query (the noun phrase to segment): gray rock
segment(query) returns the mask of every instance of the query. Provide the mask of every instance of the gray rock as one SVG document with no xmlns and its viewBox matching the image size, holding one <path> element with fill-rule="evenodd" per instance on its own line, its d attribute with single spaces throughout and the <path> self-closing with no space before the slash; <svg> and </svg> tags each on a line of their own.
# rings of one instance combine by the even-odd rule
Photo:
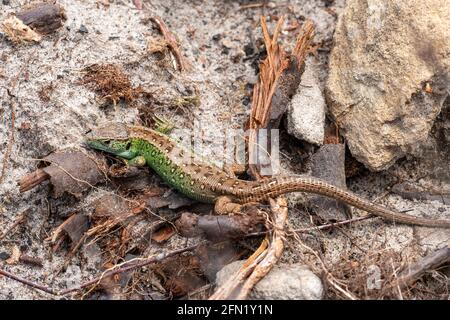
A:
<svg viewBox="0 0 450 320">
<path fill-rule="evenodd" d="M 446 0 L 433 0 L 427 1 L 415 0 L 407 1 L 371 0 L 365 1 L 349 0 L 337 26 L 334 41 L 335 45 L 330 56 L 330 67 L 326 90 L 329 109 L 346 139 L 353 156 L 372 170 L 384 170 L 401 157 L 421 151 L 420 145 L 425 141 L 446 97 L 449 93 L 450 43 L 450 3 Z"/>
<path fill-rule="evenodd" d="M 287 265 L 276 266 L 259 282 L 255 286 L 250 294 L 249 299 L 258 300 L 318 300 L 322 299 L 324 292 L 323 286 L 321 281 L 307 266 L 299 264 Z M 240 260 L 229 264 L 222 268 L 216 275 L 216 282 L 219 287 L 243 265 L 244 261 Z"/>
<path fill-rule="evenodd" d="M 344 144 L 325 144 L 319 148 L 317 152 L 311 157 L 311 172 L 312 176 L 319 178 L 341 188 L 346 189 L 345 160 L 345 148 Z M 327 197 L 316 195 L 309 195 L 310 206 L 312 206 L 318 216 L 327 221 L 338 221 L 348 218 L 350 211 L 349 207 L 343 203 Z"/>
<path fill-rule="evenodd" d="M 310 143 L 318 145 L 322 145 L 324 139 L 325 101 L 317 75 L 318 73 L 317 68 L 314 64 L 312 56 L 306 60 L 305 69 L 301 81 L 296 93 L 293 97 L 289 106 L 287 116 L 287 125 L 288 133 L 299 139 L 304 140 Z"/>
</svg>

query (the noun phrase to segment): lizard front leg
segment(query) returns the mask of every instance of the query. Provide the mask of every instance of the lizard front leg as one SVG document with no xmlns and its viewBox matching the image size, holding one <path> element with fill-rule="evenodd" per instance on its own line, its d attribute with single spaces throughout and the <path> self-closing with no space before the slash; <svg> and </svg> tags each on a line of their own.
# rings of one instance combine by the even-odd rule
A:
<svg viewBox="0 0 450 320">
<path fill-rule="evenodd" d="M 145 167 L 146 165 L 146 161 L 144 157 L 142 156 L 137 156 L 129 160 L 125 160 L 125 162 L 128 166 L 139 167 Z"/>
</svg>

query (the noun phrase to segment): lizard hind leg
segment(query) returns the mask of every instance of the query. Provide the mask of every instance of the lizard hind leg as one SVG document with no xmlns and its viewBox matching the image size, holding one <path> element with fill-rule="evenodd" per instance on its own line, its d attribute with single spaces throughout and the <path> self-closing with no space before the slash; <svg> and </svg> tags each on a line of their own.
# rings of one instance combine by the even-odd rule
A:
<svg viewBox="0 0 450 320">
<path fill-rule="evenodd" d="M 246 169 L 245 165 L 241 164 L 234 163 L 232 164 L 226 164 L 223 166 L 223 170 L 231 177 L 233 178 L 237 178 L 237 175 L 241 175 L 241 174 L 245 173 Z"/>
<path fill-rule="evenodd" d="M 216 214 L 223 215 L 234 214 L 238 214 L 242 212 L 242 205 L 233 202 L 231 198 L 227 196 L 222 196 L 218 197 L 215 203 L 214 212 L 215 210 Z"/>
</svg>

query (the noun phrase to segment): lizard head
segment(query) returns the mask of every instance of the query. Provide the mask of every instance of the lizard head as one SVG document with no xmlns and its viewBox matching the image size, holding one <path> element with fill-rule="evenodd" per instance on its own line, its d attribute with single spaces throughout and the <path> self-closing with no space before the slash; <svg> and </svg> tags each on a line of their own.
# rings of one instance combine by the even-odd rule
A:
<svg viewBox="0 0 450 320">
<path fill-rule="evenodd" d="M 131 147 L 131 140 L 129 137 L 127 126 L 124 124 L 116 123 L 112 123 L 107 125 L 99 127 L 87 133 L 84 141 L 87 146 L 94 149 L 106 152 L 125 159 L 131 159 L 136 156 L 136 152 L 133 151 Z"/>
</svg>

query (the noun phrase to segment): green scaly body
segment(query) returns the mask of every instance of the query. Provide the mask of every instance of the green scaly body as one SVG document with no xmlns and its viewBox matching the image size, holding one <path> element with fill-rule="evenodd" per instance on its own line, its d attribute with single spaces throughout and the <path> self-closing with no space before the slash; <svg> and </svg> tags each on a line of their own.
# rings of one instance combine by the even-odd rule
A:
<svg viewBox="0 0 450 320">
<path fill-rule="evenodd" d="M 148 165 L 165 181 L 172 187 L 189 197 L 196 200 L 209 203 L 216 203 L 216 211 L 219 200 L 226 198 L 234 203 L 241 204 L 266 201 L 271 198 L 290 192 L 308 192 L 330 197 L 389 220 L 402 223 L 426 226 L 450 228 L 450 220 L 431 219 L 412 216 L 394 211 L 368 201 L 351 192 L 337 187 L 317 178 L 307 176 L 275 177 L 261 181 L 249 181 L 238 179 L 233 175 L 205 161 L 190 151 L 178 146 L 176 142 L 159 132 L 147 128 L 116 123 L 93 131 L 86 138 L 86 142 L 90 147 L 107 152 L 128 160 L 133 164 Z"/>
</svg>

